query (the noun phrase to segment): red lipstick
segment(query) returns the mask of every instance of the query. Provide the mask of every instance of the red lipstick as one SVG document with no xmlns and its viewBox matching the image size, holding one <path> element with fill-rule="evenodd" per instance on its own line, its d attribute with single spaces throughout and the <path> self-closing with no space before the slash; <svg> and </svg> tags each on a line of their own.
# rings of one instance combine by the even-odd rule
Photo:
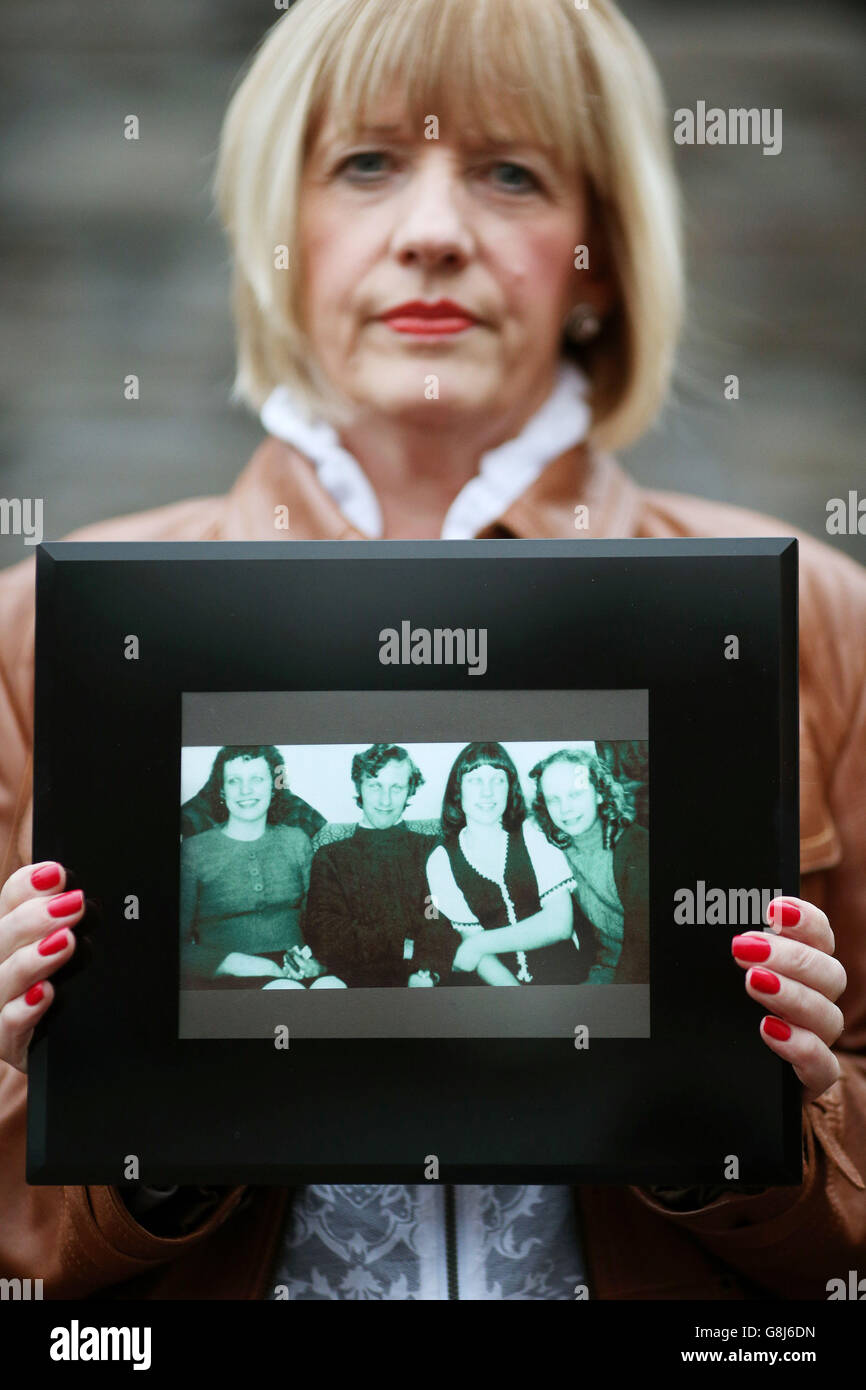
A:
<svg viewBox="0 0 866 1390">
<path fill-rule="evenodd" d="M 415 300 L 403 303 L 385 312 L 381 317 L 394 331 L 428 337 L 441 336 L 462 332 L 476 323 L 478 319 L 461 305 L 449 299 L 441 299 L 434 302 Z"/>
</svg>

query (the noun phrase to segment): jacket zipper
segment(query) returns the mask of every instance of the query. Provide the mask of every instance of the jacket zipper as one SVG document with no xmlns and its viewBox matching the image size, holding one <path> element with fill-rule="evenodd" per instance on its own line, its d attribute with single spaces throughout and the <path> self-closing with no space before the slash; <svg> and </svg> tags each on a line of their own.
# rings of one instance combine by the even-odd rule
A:
<svg viewBox="0 0 866 1390">
<path fill-rule="evenodd" d="M 444 1188 L 445 1212 L 446 1273 L 447 1277 L 448 1300 L 459 1300 L 459 1291 L 457 1261 L 456 1215 L 456 1196 L 454 1184 L 446 1184 Z"/>
</svg>

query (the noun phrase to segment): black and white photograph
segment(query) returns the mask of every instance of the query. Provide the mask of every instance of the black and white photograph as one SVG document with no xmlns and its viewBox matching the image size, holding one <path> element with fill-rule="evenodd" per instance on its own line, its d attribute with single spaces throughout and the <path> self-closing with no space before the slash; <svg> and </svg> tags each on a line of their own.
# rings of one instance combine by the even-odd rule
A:
<svg viewBox="0 0 866 1390">
<path fill-rule="evenodd" d="M 408 743 L 395 740 L 366 746 L 242 744 L 182 749 L 180 980 L 183 989 L 308 990 L 401 987 L 648 984 L 649 975 L 648 852 L 648 745 L 646 741 Z"/>
</svg>

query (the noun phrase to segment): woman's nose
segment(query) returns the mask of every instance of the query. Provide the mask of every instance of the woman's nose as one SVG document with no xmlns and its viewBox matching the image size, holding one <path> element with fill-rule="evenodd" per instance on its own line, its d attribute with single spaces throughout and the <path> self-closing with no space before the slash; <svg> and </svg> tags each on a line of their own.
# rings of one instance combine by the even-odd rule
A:
<svg viewBox="0 0 866 1390">
<path fill-rule="evenodd" d="M 435 265 L 443 261 L 453 265 L 463 264 L 471 256 L 474 242 L 467 220 L 464 191 L 458 172 L 440 150 L 426 158 L 422 158 L 416 171 L 408 182 L 392 241 L 392 251 L 402 262 L 410 264 L 420 262 L 426 266 Z"/>
</svg>

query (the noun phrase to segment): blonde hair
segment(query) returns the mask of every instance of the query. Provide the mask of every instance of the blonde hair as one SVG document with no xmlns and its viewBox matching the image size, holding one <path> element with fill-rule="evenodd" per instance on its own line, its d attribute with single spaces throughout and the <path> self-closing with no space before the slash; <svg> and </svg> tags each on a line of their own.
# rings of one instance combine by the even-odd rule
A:
<svg viewBox="0 0 866 1390">
<path fill-rule="evenodd" d="M 609 0 L 591 0 L 583 10 L 572 0 L 298 0 L 264 37 L 233 96 L 224 120 L 214 184 L 217 206 L 234 253 L 233 295 L 237 340 L 235 396 L 258 410 L 275 385 L 286 385 L 301 405 L 339 424 L 345 406 L 315 361 L 301 322 L 296 241 L 299 196 L 305 156 L 326 115 L 354 137 L 393 89 L 402 95 L 406 113 L 420 131 L 428 113 L 447 111 L 458 129 L 478 131 L 494 139 L 528 137 L 548 147 L 565 173 L 586 177 L 589 213 L 614 280 L 615 299 L 595 340 L 577 346 L 563 336 L 562 354 L 578 362 L 590 377 L 591 439 L 601 448 L 620 448 L 635 439 L 651 425 L 668 391 L 683 312 L 681 212 L 660 80 L 641 39 Z M 278 268 L 276 247 L 289 247 L 289 268 Z"/>
</svg>

